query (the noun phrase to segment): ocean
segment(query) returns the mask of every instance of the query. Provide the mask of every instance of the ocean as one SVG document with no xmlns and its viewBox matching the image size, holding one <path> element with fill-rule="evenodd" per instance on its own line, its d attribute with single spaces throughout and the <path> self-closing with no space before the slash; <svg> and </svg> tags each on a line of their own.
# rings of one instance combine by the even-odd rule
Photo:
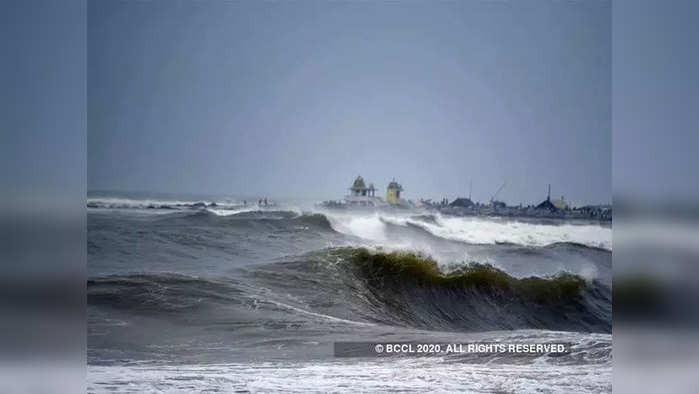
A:
<svg viewBox="0 0 699 394">
<path fill-rule="evenodd" d="M 612 234 L 610 225 L 592 222 L 533 219 L 453 217 L 415 209 L 355 212 L 320 208 L 309 201 L 276 200 L 266 206 L 239 198 L 144 195 L 124 193 L 90 193 L 87 200 L 88 302 L 87 375 L 89 392 L 175 391 L 180 392 L 423 392 L 610 392 L 612 379 Z M 570 343 L 570 352 L 563 355 L 473 354 L 396 355 L 389 357 L 336 357 L 332 349 L 336 342 L 543 343 Z"/>
</svg>

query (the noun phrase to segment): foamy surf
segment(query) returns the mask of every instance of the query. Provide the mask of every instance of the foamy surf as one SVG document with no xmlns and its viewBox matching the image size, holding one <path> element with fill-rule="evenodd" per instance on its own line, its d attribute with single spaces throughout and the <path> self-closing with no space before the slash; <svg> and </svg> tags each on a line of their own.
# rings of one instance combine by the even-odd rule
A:
<svg viewBox="0 0 699 394">
<path fill-rule="evenodd" d="M 389 225 L 406 226 L 414 226 L 420 228 L 434 236 L 445 239 L 473 244 L 488 244 L 507 243 L 525 246 L 540 247 L 560 243 L 575 243 L 591 247 L 612 250 L 612 228 L 593 224 L 543 224 L 512 220 L 505 221 L 494 219 L 470 217 L 448 217 L 440 214 L 432 215 L 434 221 L 420 220 L 408 215 L 391 215 L 382 213 L 364 214 L 335 214 L 325 212 L 335 231 L 354 236 L 381 244 L 388 242 L 387 230 Z"/>
<path fill-rule="evenodd" d="M 453 362 L 449 360 L 427 357 L 392 360 L 376 360 L 316 362 L 281 362 L 167 366 L 163 365 L 102 366 L 93 364 L 88 367 L 88 392 L 137 391 L 166 391 L 283 392 L 311 393 L 330 392 L 465 392 L 482 393 L 505 392 L 540 392 L 542 380 L 546 382 L 546 393 L 598 393 L 611 391 L 612 363 L 583 365 L 558 365 L 550 363 L 514 364 L 477 364 Z"/>
</svg>

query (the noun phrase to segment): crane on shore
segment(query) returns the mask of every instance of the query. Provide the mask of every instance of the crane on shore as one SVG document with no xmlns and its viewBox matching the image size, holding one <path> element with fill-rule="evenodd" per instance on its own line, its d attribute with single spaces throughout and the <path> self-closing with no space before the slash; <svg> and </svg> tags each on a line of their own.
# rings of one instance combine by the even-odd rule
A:
<svg viewBox="0 0 699 394">
<path fill-rule="evenodd" d="M 502 190 L 505 187 L 506 183 L 507 182 L 504 182 L 491 197 L 490 202 L 491 205 L 495 205 L 497 203 L 496 198 L 497 196 Z"/>
</svg>

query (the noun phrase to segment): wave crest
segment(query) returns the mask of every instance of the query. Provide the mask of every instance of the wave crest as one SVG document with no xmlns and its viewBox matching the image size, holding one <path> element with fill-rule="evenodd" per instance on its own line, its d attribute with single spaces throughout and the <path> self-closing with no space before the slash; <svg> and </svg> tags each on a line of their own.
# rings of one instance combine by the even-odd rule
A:
<svg viewBox="0 0 699 394">
<path fill-rule="evenodd" d="M 379 281 L 385 285 L 387 280 L 423 286 L 439 287 L 451 290 L 472 289 L 505 299 L 521 298 L 521 299 L 543 303 L 567 302 L 580 296 L 587 283 L 582 277 L 567 273 L 561 273 L 551 278 L 532 277 L 519 279 L 514 278 L 489 264 L 468 263 L 447 274 L 439 270 L 437 262 L 429 258 L 410 252 L 372 253 L 365 249 L 358 249 L 351 260 L 360 268 L 364 276 L 373 281 Z"/>
<path fill-rule="evenodd" d="M 436 261 L 428 257 L 408 252 L 372 252 L 363 248 L 338 248 L 329 253 L 344 257 L 350 264 L 350 272 L 363 286 L 365 291 L 358 295 L 360 299 L 372 306 L 375 318 L 386 323 L 433 329 L 482 330 L 535 328 L 582 331 L 607 332 L 611 331 L 611 290 L 597 281 L 588 281 L 579 276 L 564 272 L 548 277 L 515 278 L 488 264 L 469 263 L 463 264 L 448 272 L 441 271 Z"/>
<path fill-rule="evenodd" d="M 404 216 L 376 213 L 372 215 L 327 214 L 332 225 L 336 231 L 380 243 L 388 241 L 392 227 L 408 227 L 438 238 L 475 245 L 515 244 L 524 246 L 541 247 L 559 243 L 575 243 L 594 248 L 612 250 L 612 235 L 611 228 L 601 226 L 597 224 L 546 224 L 523 221 L 501 220 L 486 218 L 447 217 L 439 214 Z"/>
</svg>

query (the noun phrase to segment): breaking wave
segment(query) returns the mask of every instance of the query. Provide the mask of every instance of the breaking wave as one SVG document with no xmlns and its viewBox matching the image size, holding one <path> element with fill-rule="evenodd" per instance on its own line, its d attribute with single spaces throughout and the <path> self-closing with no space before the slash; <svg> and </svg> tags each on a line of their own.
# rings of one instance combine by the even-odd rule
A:
<svg viewBox="0 0 699 394">
<path fill-rule="evenodd" d="M 611 332 L 611 291 L 607 286 L 567 273 L 544 277 L 515 278 L 492 266 L 474 263 L 464 264 L 448 272 L 441 271 L 434 260 L 417 254 L 372 252 L 363 248 L 342 247 L 318 251 L 286 261 L 258 266 L 243 277 L 232 280 L 202 278 L 173 274 L 142 274 L 100 277 L 88 280 L 88 305 L 116 308 L 132 313 L 165 314 L 190 317 L 195 313 L 201 325 L 220 318 L 222 312 L 204 313 L 217 306 L 228 313 L 235 305 L 248 312 L 252 299 L 257 310 L 264 304 L 270 312 L 283 309 L 284 313 L 306 318 L 324 317 L 333 323 L 374 324 L 453 331 L 476 331 L 531 328 L 542 329 L 599 332 Z M 264 299 L 258 299 L 250 295 L 265 288 Z"/>
<path fill-rule="evenodd" d="M 337 215 L 327 214 L 330 222 L 336 231 L 381 243 L 388 241 L 390 226 L 397 226 L 417 228 L 439 238 L 471 244 L 513 244 L 538 247 L 561 243 L 573 243 L 601 249 L 612 250 L 612 229 L 593 224 L 542 224 L 517 221 L 506 221 L 468 217 L 446 217 L 442 215 L 394 216 L 378 214 L 370 215 Z"/>
<path fill-rule="evenodd" d="M 352 271 L 363 283 L 367 292 L 364 297 L 380 307 L 379 320 L 421 328 L 435 329 L 480 330 L 532 328 L 608 332 L 611 328 L 611 293 L 609 288 L 596 281 L 589 281 L 579 276 L 564 272 L 547 277 L 515 278 L 488 264 L 469 263 L 458 266 L 450 272 L 442 272 L 434 259 L 412 253 L 373 253 L 365 249 L 345 248 L 332 252 L 346 255 L 352 266 Z"/>
</svg>

